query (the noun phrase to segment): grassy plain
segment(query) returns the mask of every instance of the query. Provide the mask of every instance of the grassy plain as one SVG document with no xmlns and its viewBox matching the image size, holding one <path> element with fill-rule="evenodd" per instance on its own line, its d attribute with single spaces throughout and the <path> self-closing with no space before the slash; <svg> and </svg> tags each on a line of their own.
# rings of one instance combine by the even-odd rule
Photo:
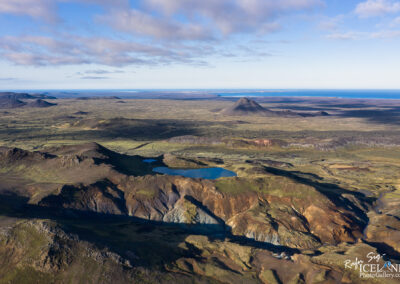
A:
<svg viewBox="0 0 400 284">
<path fill-rule="evenodd" d="M 264 107 L 275 110 L 286 109 L 313 111 L 326 110 L 331 116 L 323 116 L 298 118 L 284 117 L 229 116 L 220 114 L 220 110 L 231 105 L 233 100 L 164 100 L 142 99 L 108 100 L 92 100 L 58 99 L 57 106 L 49 108 L 24 108 L 8 110 L 0 116 L 0 145 L 18 147 L 29 150 L 40 150 L 58 145 L 69 145 L 95 141 L 112 150 L 122 153 L 154 157 L 168 153 L 189 158 L 222 158 L 227 166 L 238 170 L 250 159 L 268 159 L 289 163 L 294 166 L 293 171 L 312 173 L 329 182 L 334 183 L 352 190 L 365 189 L 373 192 L 394 191 L 398 187 L 400 175 L 400 127 L 397 121 L 399 104 L 388 101 L 348 100 L 326 100 L 311 99 L 279 101 L 273 100 L 262 103 Z M 168 138 L 189 135 L 214 139 L 277 139 L 288 144 L 287 146 L 261 147 L 217 144 L 209 145 L 169 142 Z"/>
</svg>

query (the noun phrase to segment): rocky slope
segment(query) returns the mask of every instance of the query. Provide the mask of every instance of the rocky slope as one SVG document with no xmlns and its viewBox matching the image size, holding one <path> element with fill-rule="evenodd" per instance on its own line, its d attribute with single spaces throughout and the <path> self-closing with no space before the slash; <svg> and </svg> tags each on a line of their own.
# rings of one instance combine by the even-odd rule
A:
<svg viewBox="0 0 400 284">
<path fill-rule="evenodd" d="M 171 237 L 172 233 L 154 233 L 158 230 L 184 230 L 176 233 L 175 238 L 185 233 L 187 237 L 173 251 L 177 256 L 171 263 L 161 269 L 173 274 L 180 273 L 239 283 L 244 280 L 268 283 L 276 278 L 279 282 L 289 277 L 284 274 L 280 266 L 292 267 L 296 273 L 290 275 L 291 279 L 298 278 L 308 282 L 319 277 L 333 281 L 343 278 L 346 272 L 325 264 L 321 266 L 305 256 L 307 251 L 316 256 L 320 250 L 331 245 L 332 249 L 343 244 L 357 244 L 363 237 L 363 232 L 369 223 L 367 212 L 371 206 L 370 200 L 363 195 L 357 194 L 298 176 L 288 171 L 262 167 L 258 164 L 246 164 L 258 170 L 253 174 L 231 178 L 222 178 L 215 181 L 153 174 L 150 164 L 144 163 L 142 157 L 121 155 L 94 143 L 84 145 L 68 146 L 47 149 L 46 152 L 31 152 L 14 148 L 0 148 L 0 174 L 5 177 L 19 176 L 21 181 L 16 192 L 0 183 L 0 194 L 7 196 L 11 191 L 25 197 L 31 207 L 27 210 L 23 209 L 13 216 L 22 217 L 28 212 L 39 212 L 37 216 L 56 219 L 72 216 L 76 218 L 103 217 L 139 222 L 136 226 L 151 226 L 151 229 L 144 227 L 137 236 L 156 238 L 154 245 L 159 242 L 160 234 Z M 106 228 L 95 228 L 96 240 L 103 238 Z M 104 239 L 107 244 L 124 232 L 122 228 L 116 234 Z M 40 265 L 30 267 L 39 272 L 43 257 L 38 257 Z M 175 163 L 175 159 L 167 155 L 164 162 Z M 117 249 L 119 256 L 127 253 L 126 249 Z M 133 245 L 132 250 L 140 255 L 140 248 Z M 117 226 L 121 221 L 115 220 L 108 226 Z M 157 158 L 156 165 L 164 165 L 161 158 Z M 251 278 L 247 272 L 256 274 L 257 278 Z M 125 265 L 116 258 L 118 267 Z M 46 271 L 55 274 L 50 266 Z M 49 251 L 44 250 L 44 255 L 50 255 Z M 122 245 L 118 242 L 109 247 Z M 57 255 L 63 254 L 61 247 Z M 154 248 L 149 249 L 154 254 Z"/>
<path fill-rule="evenodd" d="M 224 178 L 214 181 L 167 176 L 153 175 L 149 167 L 138 158 L 134 161 L 138 170 L 148 175 L 126 175 L 117 171 L 121 159 L 118 155 L 96 144 L 87 145 L 66 147 L 52 150 L 52 154 L 32 153 L 17 149 L 3 149 L 0 153 L 0 159 L 5 163 L 14 165 L 8 171 L 21 170 L 24 166 L 41 173 L 48 181 L 63 175 L 65 185 L 61 185 L 56 192 L 45 197 L 30 186 L 31 201 L 36 201 L 42 206 L 66 208 L 105 214 L 127 215 L 149 220 L 171 223 L 218 225 L 235 235 L 249 238 L 258 241 L 295 248 L 313 248 L 325 243 L 351 242 L 361 236 L 365 221 L 357 211 L 347 209 L 349 200 L 339 194 L 329 197 L 315 187 L 284 177 L 265 173 L 263 177 L 253 178 Z M 79 172 L 79 177 L 73 176 Z M 44 198 L 38 200 L 38 195 Z"/>
<path fill-rule="evenodd" d="M 138 265 L 138 258 L 133 252 L 129 252 L 123 257 L 107 248 L 94 245 L 90 242 L 80 239 L 78 235 L 66 232 L 56 223 L 46 220 L 20 220 L 10 226 L 3 226 L 0 222 L 0 283 L 133 283 L 167 283 L 171 281 L 178 283 L 187 283 L 189 277 L 182 275 L 174 275 L 168 272 L 154 270 L 150 272 L 148 268 Z"/>
<path fill-rule="evenodd" d="M 311 187 L 294 183 L 286 179 L 277 181 L 272 177 L 254 181 L 238 178 L 234 182 L 242 184 L 244 188 L 250 190 L 232 194 L 222 191 L 227 185 L 222 181 L 215 182 L 200 180 L 193 180 L 181 177 L 159 176 L 148 176 L 143 177 L 116 179 L 112 181 L 100 182 L 86 186 L 64 186 L 59 194 L 46 197 L 39 202 L 40 206 L 59 207 L 108 214 L 128 215 L 148 220 L 170 223 L 197 224 L 211 225 L 212 230 L 219 228 L 236 236 L 240 236 L 262 242 L 294 248 L 306 249 L 315 248 L 324 243 L 335 244 L 342 242 L 353 242 L 361 236 L 365 222 L 357 216 L 355 212 L 350 211 L 344 206 L 337 206 L 325 196 Z M 274 188 L 278 185 L 282 186 L 278 193 Z"/>
</svg>

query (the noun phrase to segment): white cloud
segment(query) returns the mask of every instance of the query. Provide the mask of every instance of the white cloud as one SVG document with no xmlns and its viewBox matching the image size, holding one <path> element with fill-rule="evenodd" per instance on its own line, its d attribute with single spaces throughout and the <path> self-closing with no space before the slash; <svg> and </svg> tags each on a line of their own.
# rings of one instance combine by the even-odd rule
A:
<svg viewBox="0 0 400 284">
<path fill-rule="evenodd" d="M 361 39 L 365 37 L 365 35 L 364 33 L 356 32 L 338 32 L 336 33 L 332 33 L 326 36 L 326 38 L 334 40 L 357 40 Z"/>
<path fill-rule="evenodd" d="M 0 76 L 0 81 L 16 81 L 19 79 L 12 77 L 3 77 L 5 78 L 1 77 Z"/>
<path fill-rule="evenodd" d="M 204 0 L 200 1 L 196 0 L 148 0 L 144 2 L 152 9 L 155 9 L 167 15 L 172 16 L 178 14 L 183 15 L 190 20 L 201 18 L 205 22 L 209 23 L 220 32 L 226 35 L 242 32 L 270 32 L 276 30 L 279 26 L 274 20 L 283 14 L 315 8 L 324 4 L 319 0 L 283 0 L 279 1 L 271 0 Z"/>
<path fill-rule="evenodd" d="M 338 15 L 334 17 L 322 17 L 322 18 L 318 26 L 322 30 L 332 31 L 337 30 L 342 23 L 343 23 L 345 16 L 346 15 Z"/>
<path fill-rule="evenodd" d="M 53 21 L 56 19 L 55 10 L 55 1 L 49 0 L 0 0 L 0 13 L 5 13 L 12 14 L 29 16 L 34 18 L 41 19 L 47 21 Z"/>
<path fill-rule="evenodd" d="M 99 17 L 102 21 L 107 23 L 117 30 L 134 34 L 148 36 L 159 39 L 196 40 L 208 40 L 217 38 L 222 35 L 226 36 L 238 33 L 269 33 L 277 30 L 281 27 L 277 20 L 282 16 L 288 13 L 297 12 L 311 9 L 322 5 L 321 0 L 283 0 L 279 1 L 271 0 L 201 0 L 142 0 L 142 10 L 113 7 L 109 12 Z"/>
<path fill-rule="evenodd" d="M 99 17 L 100 19 L 109 24 L 116 29 L 122 31 L 162 39 L 200 40 L 211 39 L 211 32 L 203 26 L 199 24 L 186 24 L 180 23 L 171 19 L 157 18 L 141 11 L 133 9 L 129 10 L 116 9 L 104 16 Z"/>
<path fill-rule="evenodd" d="M 109 66 L 182 64 L 207 65 L 206 59 L 210 57 L 236 57 L 254 58 L 258 56 L 269 56 L 269 52 L 255 48 L 247 50 L 238 48 L 234 40 L 236 35 L 243 34 L 253 36 L 272 32 L 281 28 L 282 18 L 291 13 L 301 13 L 322 5 L 322 0 L 181 0 L 138 0 L 134 7 L 129 0 L 0 0 L 0 13 L 5 13 L 29 16 L 39 20 L 52 21 L 58 19 L 57 10 L 59 3 L 71 2 L 102 6 L 101 13 L 94 16 L 96 26 L 88 29 L 92 35 L 104 30 L 104 24 L 115 30 L 113 36 L 81 36 L 70 34 L 57 34 L 63 22 L 58 22 L 53 25 L 48 25 L 47 35 L 43 36 L 34 35 L 4 36 L 0 38 L 0 57 L 19 65 L 45 66 L 56 65 L 96 64 Z M 36 34 L 43 33 L 39 30 Z"/>
<path fill-rule="evenodd" d="M 88 70 L 81 72 L 76 73 L 79 75 L 85 74 L 88 75 L 92 74 L 97 75 L 111 74 L 120 73 L 124 73 L 124 71 L 120 70 L 108 70 L 100 69 L 97 69 L 93 70 Z"/>
<path fill-rule="evenodd" d="M 84 76 L 79 79 L 90 80 L 105 80 L 110 79 L 109 77 L 101 76 Z"/>
<path fill-rule="evenodd" d="M 201 58 L 208 55 L 217 53 L 212 47 L 194 46 L 167 43 L 164 45 L 143 44 L 125 40 L 118 40 L 101 37 L 85 37 L 70 35 L 64 35 L 58 39 L 54 39 L 50 37 L 25 36 L 21 37 L 11 36 L 0 38 L 0 56 L 18 65 L 28 65 L 39 66 L 56 65 L 97 64 L 111 66 L 142 65 L 159 65 L 175 63 L 196 64 L 204 64 Z"/>
<path fill-rule="evenodd" d="M 370 34 L 371 38 L 376 39 L 391 39 L 400 37 L 400 30 L 385 30 L 376 32 Z"/>
<path fill-rule="evenodd" d="M 116 0 L 112 1 L 106 0 L 0 0 L 0 13 L 6 13 L 31 16 L 36 19 L 50 21 L 57 19 L 56 7 L 57 3 L 66 2 L 72 2 L 98 5 L 106 7 L 105 12 L 101 17 L 113 27 L 118 30 L 126 32 L 160 38 L 192 40 L 197 39 L 202 40 L 212 38 L 216 32 L 226 35 L 243 32 L 253 32 L 266 33 L 277 30 L 280 26 L 275 19 L 285 14 L 314 8 L 323 5 L 322 0 L 220 0 L 138 0 L 139 8 L 132 9 L 128 0 Z M 175 16 L 180 16 L 181 21 L 176 20 Z"/>
<path fill-rule="evenodd" d="M 392 39 L 400 37 L 400 30 L 380 30 L 382 31 L 370 32 L 354 32 L 356 31 L 332 33 L 326 36 L 326 38 L 334 40 L 361 40 L 382 39 Z"/>
<path fill-rule="evenodd" d="M 36 19 L 49 22 L 55 22 L 58 18 L 56 7 L 57 3 L 68 2 L 80 3 L 84 3 L 105 6 L 114 8 L 125 9 L 129 6 L 129 0 L 64 0 L 0 0 L 0 13 L 29 16 Z"/>
<path fill-rule="evenodd" d="M 387 14 L 400 12 L 400 2 L 397 2 L 389 0 L 368 0 L 366 1 L 358 4 L 355 10 L 355 12 L 359 17 L 366 18 L 370 17 L 381 16 Z"/>
</svg>

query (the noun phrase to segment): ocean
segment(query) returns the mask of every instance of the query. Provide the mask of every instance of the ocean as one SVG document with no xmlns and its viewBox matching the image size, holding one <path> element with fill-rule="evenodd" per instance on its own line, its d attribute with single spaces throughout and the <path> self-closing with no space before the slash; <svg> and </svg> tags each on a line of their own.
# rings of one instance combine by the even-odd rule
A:
<svg viewBox="0 0 400 284">
<path fill-rule="evenodd" d="M 323 97 L 342 98 L 346 98 L 377 99 L 400 99 L 400 90 L 264 90 L 246 91 L 240 92 L 232 90 L 232 91 L 221 92 L 217 92 L 213 93 L 225 97 L 240 97 L 244 96 L 251 97 Z"/>
<path fill-rule="evenodd" d="M 147 94 L 150 97 L 156 94 L 160 94 L 164 96 L 181 94 L 182 95 L 194 95 L 198 96 L 205 95 L 217 95 L 223 97 L 315 97 L 365 99 L 400 99 L 400 90 L 315 90 L 304 90 L 282 89 L 278 90 L 258 89 L 251 90 L 229 89 L 147 89 L 127 89 L 121 90 L 115 89 L 113 90 L 13 90 L 17 92 L 40 93 L 51 95 L 54 95 L 60 98 L 71 98 L 85 96 L 90 97 L 117 96 L 123 98 L 135 98 L 139 96 L 145 98 Z"/>
</svg>

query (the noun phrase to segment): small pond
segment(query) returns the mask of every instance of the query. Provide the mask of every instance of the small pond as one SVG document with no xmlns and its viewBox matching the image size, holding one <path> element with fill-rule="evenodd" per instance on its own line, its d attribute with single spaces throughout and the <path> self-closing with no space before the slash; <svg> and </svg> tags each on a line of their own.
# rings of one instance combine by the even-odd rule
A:
<svg viewBox="0 0 400 284">
<path fill-rule="evenodd" d="M 156 159 L 143 159 L 145 160 L 141 160 L 145 163 L 149 163 L 149 164 L 153 163 L 157 161 Z"/>
<path fill-rule="evenodd" d="M 163 174 L 172 175 L 177 175 L 192 178 L 197 178 L 210 179 L 212 180 L 217 179 L 223 177 L 234 177 L 238 175 L 235 172 L 227 170 L 222 168 L 216 167 L 212 168 L 190 169 L 173 169 L 166 167 L 157 167 L 153 169 L 154 172 Z"/>
</svg>

